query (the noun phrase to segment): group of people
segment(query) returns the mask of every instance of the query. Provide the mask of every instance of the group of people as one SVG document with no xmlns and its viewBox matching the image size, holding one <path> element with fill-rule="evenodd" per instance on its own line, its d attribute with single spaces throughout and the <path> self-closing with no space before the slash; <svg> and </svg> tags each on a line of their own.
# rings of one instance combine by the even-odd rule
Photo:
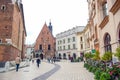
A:
<svg viewBox="0 0 120 80">
<path fill-rule="evenodd" d="M 17 56 L 15 60 L 16 67 L 16 71 L 17 73 L 20 65 L 21 60 L 20 56 Z M 39 65 L 41 62 L 40 58 L 37 58 L 36 61 L 38 69 L 39 67 Z M 34 59 L 32 61 L 34 64 Z"/>
<path fill-rule="evenodd" d="M 47 59 L 49 63 L 52 62 L 50 63 L 55 63 L 56 58 L 54 57 L 48 57 Z"/>
<path fill-rule="evenodd" d="M 16 66 L 16 71 L 17 73 L 20 65 L 21 60 L 20 56 L 17 56 L 15 60 Z M 55 56 L 51 58 L 47 58 L 47 59 L 49 63 L 52 62 L 50 63 L 55 63 L 56 57 Z M 36 62 L 38 69 L 41 62 L 41 59 L 38 57 L 37 56 L 36 61 Z M 32 59 L 32 63 L 34 63 L 34 59 Z"/>
</svg>

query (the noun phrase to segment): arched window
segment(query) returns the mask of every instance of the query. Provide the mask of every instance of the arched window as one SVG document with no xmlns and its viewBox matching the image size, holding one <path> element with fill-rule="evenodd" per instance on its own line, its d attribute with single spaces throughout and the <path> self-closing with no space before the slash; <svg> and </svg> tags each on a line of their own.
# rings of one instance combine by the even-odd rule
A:
<svg viewBox="0 0 120 80">
<path fill-rule="evenodd" d="M 66 59 L 66 54 L 64 52 L 63 57 L 63 59 Z"/>
<path fill-rule="evenodd" d="M 76 55 L 77 54 L 73 53 L 73 59 L 76 59 Z"/>
<path fill-rule="evenodd" d="M 111 38 L 109 34 L 108 33 L 105 35 L 104 42 L 104 46 L 105 52 L 111 51 L 109 52 L 113 51 L 111 49 L 111 43 L 110 45 Z"/>
<path fill-rule="evenodd" d="M 59 52 L 59 59 L 61 59 L 61 54 Z"/>
</svg>

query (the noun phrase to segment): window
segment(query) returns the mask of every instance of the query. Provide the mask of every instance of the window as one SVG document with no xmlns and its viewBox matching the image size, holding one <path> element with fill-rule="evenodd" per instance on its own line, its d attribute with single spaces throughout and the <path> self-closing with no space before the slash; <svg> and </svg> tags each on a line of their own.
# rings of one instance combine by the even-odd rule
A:
<svg viewBox="0 0 120 80">
<path fill-rule="evenodd" d="M 74 45 L 73 43 L 73 49 L 77 48 L 76 47 L 75 43 Z"/>
<path fill-rule="evenodd" d="M 68 43 L 70 43 L 70 38 L 68 38 Z"/>
<path fill-rule="evenodd" d="M 40 43 L 39 48 L 39 50 L 42 50 L 42 45 Z"/>
<path fill-rule="evenodd" d="M 64 45 L 65 43 L 65 38 L 63 41 Z"/>
<path fill-rule="evenodd" d="M 70 49 L 70 45 L 68 45 L 68 49 Z"/>
<path fill-rule="evenodd" d="M 104 42 L 104 46 L 105 52 L 111 51 L 109 52 L 113 51 L 111 49 L 111 43 L 110 45 L 111 38 L 109 34 L 108 33 L 105 35 Z"/>
<path fill-rule="evenodd" d="M 80 39 L 81 43 L 83 40 L 81 36 Z"/>
<path fill-rule="evenodd" d="M 81 49 L 83 49 L 83 44 L 81 44 Z"/>
<path fill-rule="evenodd" d="M 0 43 L 2 43 L 2 39 L 0 39 Z"/>
<path fill-rule="evenodd" d="M 65 46 L 63 46 L 64 51 L 65 50 Z"/>
<path fill-rule="evenodd" d="M 73 37 L 73 42 L 75 42 L 75 37 Z"/>
<path fill-rule="evenodd" d="M 62 47 L 60 45 L 60 50 L 62 50 Z"/>
<path fill-rule="evenodd" d="M 48 50 L 51 50 L 51 45 L 49 43 L 48 48 Z"/>
<path fill-rule="evenodd" d="M 1 5 L 1 10 L 4 11 L 6 10 L 6 6 L 5 5 Z"/>
<path fill-rule="evenodd" d="M 108 11 L 107 2 L 108 1 L 104 2 L 102 7 L 103 11 L 103 17 L 107 16 L 108 15 Z"/>
<path fill-rule="evenodd" d="M 58 40 L 58 44 L 59 46 L 59 42 Z"/>
</svg>

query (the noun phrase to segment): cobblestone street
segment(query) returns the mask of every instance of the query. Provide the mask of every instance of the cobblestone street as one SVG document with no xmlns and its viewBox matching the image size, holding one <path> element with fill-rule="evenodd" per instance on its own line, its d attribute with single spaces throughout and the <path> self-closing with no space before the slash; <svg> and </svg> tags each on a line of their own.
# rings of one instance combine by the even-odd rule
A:
<svg viewBox="0 0 120 80">
<path fill-rule="evenodd" d="M 15 70 L 3 73 L 0 73 L 0 80 L 94 80 L 94 78 L 93 74 L 89 72 L 84 68 L 83 67 L 83 62 L 76 63 L 72 63 L 68 61 L 63 61 L 65 62 L 60 61 L 62 62 L 56 62 L 56 64 L 52 64 L 47 62 L 43 62 L 41 63 L 39 69 L 36 65 L 36 63 L 30 63 L 30 66 L 28 67 L 22 68 L 18 70 L 20 71 L 16 72 Z"/>
</svg>

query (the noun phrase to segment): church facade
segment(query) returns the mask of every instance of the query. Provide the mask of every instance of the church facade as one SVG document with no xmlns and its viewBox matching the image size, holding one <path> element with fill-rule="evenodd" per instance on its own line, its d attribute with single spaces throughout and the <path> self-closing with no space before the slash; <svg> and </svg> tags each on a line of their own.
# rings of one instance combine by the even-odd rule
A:
<svg viewBox="0 0 120 80">
<path fill-rule="evenodd" d="M 55 54 L 55 47 L 56 43 L 55 45 L 55 39 L 52 33 L 52 26 L 50 21 L 49 25 L 48 27 L 46 23 L 44 24 L 42 29 L 37 38 L 34 46 L 34 49 L 36 56 L 37 57 L 41 55 L 43 55 L 44 58 L 53 57 Z"/>
</svg>

